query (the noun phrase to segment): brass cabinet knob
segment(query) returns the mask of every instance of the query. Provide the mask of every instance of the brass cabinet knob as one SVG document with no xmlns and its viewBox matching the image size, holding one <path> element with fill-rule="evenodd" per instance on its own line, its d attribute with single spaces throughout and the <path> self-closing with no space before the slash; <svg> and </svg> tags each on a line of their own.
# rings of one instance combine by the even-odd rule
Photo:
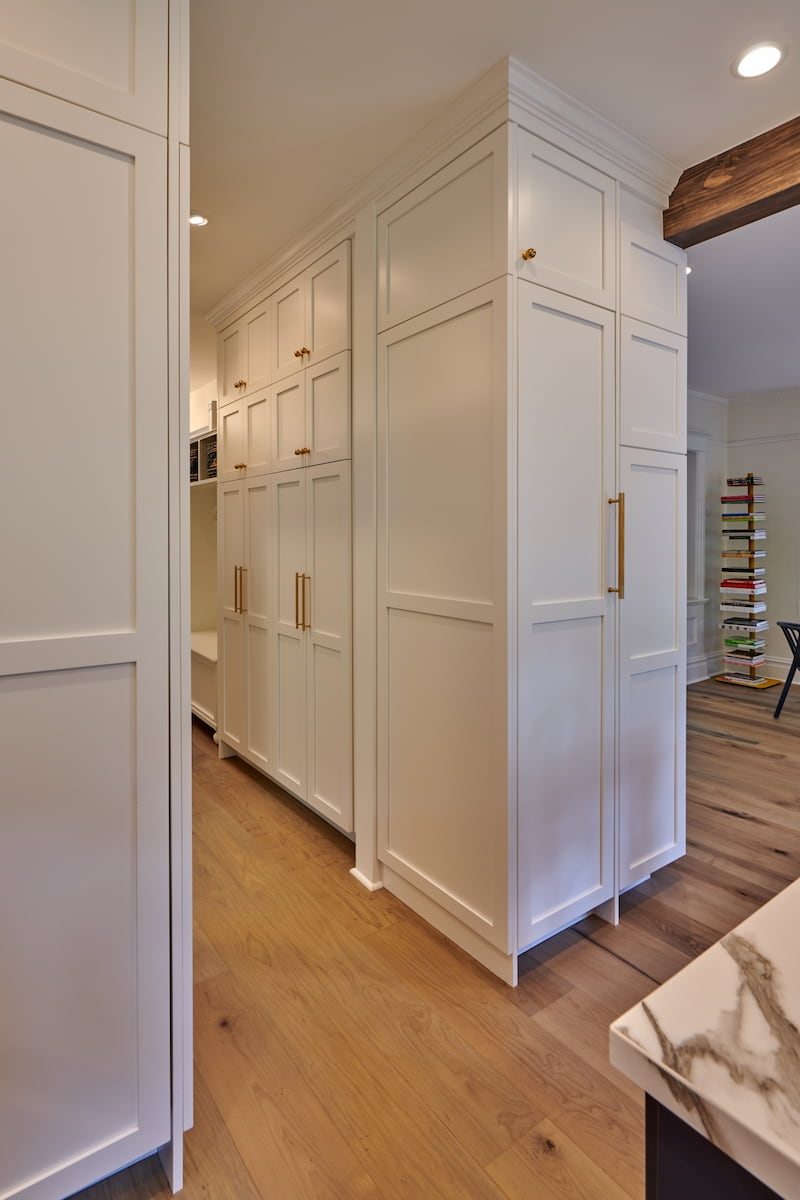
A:
<svg viewBox="0 0 800 1200">
<path fill-rule="evenodd" d="M 303 450 L 302 448 L 296 448 L 294 452 L 296 456 L 302 455 L 304 451 Z"/>
<path fill-rule="evenodd" d="M 531 260 L 535 258 L 537 251 L 533 248 L 529 248 L 524 250 L 523 250 L 521 255 L 522 259 L 526 261 Z"/>
<path fill-rule="evenodd" d="M 246 380 L 242 379 L 236 381 L 234 385 L 238 389 L 246 387 Z"/>
<path fill-rule="evenodd" d="M 242 469 L 246 468 L 247 464 L 244 462 L 239 462 L 233 465 L 235 470 Z"/>
<path fill-rule="evenodd" d="M 310 447 L 303 447 L 301 448 L 295 448 L 294 455 L 298 456 L 312 453 Z"/>
<path fill-rule="evenodd" d="M 301 347 L 301 348 L 295 351 L 294 354 L 295 357 L 302 358 L 306 355 L 310 355 L 311 352 L 309 348 L 305 347 Z"/>
<path fill-rule="evenodd" d="M 302 349 L 299 349 L 294 352 L 294 356 L 300 358 L 302 358 L 304 353 Z"/>
</svg>

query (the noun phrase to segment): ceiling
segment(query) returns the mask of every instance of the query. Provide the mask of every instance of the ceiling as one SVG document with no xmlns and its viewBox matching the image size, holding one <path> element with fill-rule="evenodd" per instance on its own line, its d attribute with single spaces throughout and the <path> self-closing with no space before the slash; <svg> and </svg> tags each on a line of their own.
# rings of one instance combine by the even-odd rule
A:
<svg viewBox="0 0 800 1200">
<path fill-rule="evenodd" d="M 192 231 L 191 308 L 203 315 L 385 160 L 445 105 L 500 59 L 510 55 L 672 161 L 676 179 L 681 170 L 798 115 L 800 111 L 800 4 L 795 0 L 602 0 L 403 0 L 225 0 L 191 0 L 191 91 L 192 207 L 208 215 L 209 225 Z M 762 350 L 770 368 L 770 386 L 800 386 L 796 353 L 779 365 L 795 335 L 783 341 L 790 311 L 797 313 L 798 284 L 792 279 L 790 247 L 800 247 L 798 209 L 690 250 L 690 387 L 715 395 L 749 392 Z M 771 76 L 745 82 L 732 77 L 729 63 L 746 46 L 769 38 L 788 46 L 788 57 Z"/>
</svg>

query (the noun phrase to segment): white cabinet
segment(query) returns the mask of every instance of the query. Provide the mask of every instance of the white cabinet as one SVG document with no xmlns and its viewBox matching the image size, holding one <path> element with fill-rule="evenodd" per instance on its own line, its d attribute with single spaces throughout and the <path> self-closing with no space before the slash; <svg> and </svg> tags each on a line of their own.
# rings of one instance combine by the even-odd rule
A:
<svg viewBox="0 0 800 1200">
<path fill-rule="evenodd" d="M 350 347 L 351 316 L 350 311 L 350 242 L 345 241 L 308 267 L 305 271 L 282 286 L 272 297 L 272 381 L 279 380 Z"/>
<path fill-rule="evenodd" d="M 218 492 L 219 681 L 218 688 L 220 710 L 217 725 L 221 745 L 233 750 L 263 771 L 270 771 L 272 763 L 272 726 L 269 693 L 271 624 L 271 541 L 273 490 L 271 476 L 263 476 L 238 482 L 219 483 Z"/>
<path fill-rule="evenodd" d="M 218 479 L 222 482 L 265 473 L 270 469 L 272 457 L 272 422 L 271 399 L 269 390 L 264 388 L 246 397 L 236 400 L 218 410 Z"/>
<path fill-rule="evenodd" d="M 683 557 L 682 488 L 685 442 L 685 344 L 680 332 L 642 320 L 669 307 L 669 286 L 680 282 L 676 252 L 668 247 L 653 283 L 639 258 L 627 291 L 639 304 L 618 323 L 617 232 L 621 189 L 610 157 L 608 172 L 534 134 L 511 126 L 498 131 L 401 195 L 377 217 L 378 265 L 378 631 L 378 853 L 386 886 L 502 977 L 515 982 L 517 954 L 594 909 L 614 917 L 620 890 L 683 852 Z M 465 218 L 455 210 L 465 188 L 473 198 L 468 220 L 485 276 L 480 286 L 457 254 L 426 261 L 439 233 L 446 247 Z M 487 248 L 510 245 L 496 230 L 500 210 L 515 239 L 504 274 L 492 281 L 498 260 Z M 504 146 L 510 147 L 502 208 L 497 199 L 496 172 Z M 654 238 L 633 237 L 659 258 Z"/>
<path fill-rule="evenodd" d="M 614 308 L 616 301 L 616 184 L 613 178 L 593 168 L 531 133 L 521 128 L 518 132 L 518 179 L 517 190 L 516 267 L 521 277 L 564 293 L 605 307 Z"/>
<path fill-rule="evenodd" d="M 218 404 L 222 406 L 266 386 L 271 381 L 272 337 L 272 308 L 270 300 L 263 300 L 218 334 Z"/>
<path fill-rule="evenodd" d="M 3 521 L 0 548 L 6 585 L 0 610 L 0 732 L 3 778 L 0 811 L 0 938 L 3 980 L 0 1049 L 0 1196 L 34 1200 L 70 1195 L 160 1148 L 170 1153 L 179 1189 L 183 1096 L 183 930 L 170 901 L 181 893 L 181 757 L 189 702 L 182 697 L 181 625 L 172 564 L 182 561 L 178 479 L 185 479 L 185 439 L 170 441 L 180 422 L 179 363 L 178 294 L 186 216 L 175 196 L 185 185 L 178 144 L 167 137 L 167 104 L 178 100 L 178 81 L 167 79 L 168 44 L 180 59 L 181 30 L 166 23 L 181 7 L 139 0 L 127 5 L 70 4 L 33 0 L 4 6 L 0 44 L 0 216 L 4 230 L 2 273 L 5 300 L 0 335 L 4 390 L 13 410 L 2 482 Z"/>
<path fill-rule="evenodd" d="M 342 829 L 352 831 L 351 600 L 350 464 L 343 462 L 274 475 L 275 500 L 272 540 L 275 591 L 272 642 L 272 705 L 274 716 L 274 763 L 270 773 L 281 784 Z"/>
<path fill-rule="evenodd" d="M 273 421 L 273 470 L 282 470 L 350 458 L 350 352 L 346 351 L 291 376 L 273 386 L 270 393 Z"/>
</svg>

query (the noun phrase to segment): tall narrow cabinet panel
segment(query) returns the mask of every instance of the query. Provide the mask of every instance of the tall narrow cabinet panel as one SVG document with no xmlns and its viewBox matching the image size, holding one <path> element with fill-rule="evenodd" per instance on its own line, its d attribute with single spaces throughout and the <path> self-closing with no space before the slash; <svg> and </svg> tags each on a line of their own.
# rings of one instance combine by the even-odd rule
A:
<svg viewBox="0 0 800 1200">
<path fill-rule="evenodd" d="M 619 693 L 620 887 L 629 886 L 685 852 L 685 508 L 685 456 L 623 448 L 620 453 L 620 488 L 625 494 L 625 594 L 619 605 L 620 671 Z"/>
<path fill-rule="evenodd" d="M 518 871 L 519 945 L 521 949 L 610 898 L 614 889 L 614 791 L 613 698 L 614 602 L 607 588 L 613 562 L 609 536 L 608 497 L 614 493 L 615 446 L 614 361 L 614 314 L 521 281 L 518 306 L 517 526 L 518 530 Z"/>
<path fill-rule="evenodd" d="M 502 350 L 508 305 L 505 279 L 389 330 L 379 337 L 379 561 L 381 565 L 378 678 L 380 740 L 379 855 L 387 865 L 502 950 L 507 950 L 509 930 L 502 880 L 506 839 L 504 722 L 507 702 L 499 666 L 505 647 L 505 543 L 496 526 L 504 505 L 506 482 L 505 360 Z"/>
<path fill-rule="evenodd" d="M 0 816 L 0 937 L 3 983 L 0 1052 L 0 1195 L 35 1200 L 73 1193 L 172 1141 L 170 869 L 171 801 L 180 809 L 180 794 L 171 795 L 172 730 L 177 724 L 169 693 L 180 634 L 170 606 L 170 554 L 180 555 L 168 479 L 178 467 L 169 444 L 178 399 L 169 392 L 177 350 L 168 332 L 167 4 L 71 5 L 66 28 L 61 5 L 36 1 L 4 6 L 0 69 L 30 86 L 0 80 L 0 221 L 4 230 L 1 335 L 7 453 L 2 479 L 3 511 L 0 550 L 7 585 L 0 608 L 0 755 L 4 767 Z M 134 12 L 153 40 L 148 52 L 134 31 Z"/>
<path fill-rule="evenodd" d="M 685 454 L 687 440 L 685 395 L 686 389 L 686 337 L 624 316 L 621 320 L 620 351 L 620 444 Z"/>
</svg>

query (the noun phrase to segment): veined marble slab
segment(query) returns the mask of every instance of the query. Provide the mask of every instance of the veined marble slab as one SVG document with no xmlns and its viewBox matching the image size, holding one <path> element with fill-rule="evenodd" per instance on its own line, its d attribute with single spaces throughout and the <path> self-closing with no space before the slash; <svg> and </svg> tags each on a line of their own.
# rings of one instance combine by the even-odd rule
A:
<svg viewBox="0 0 800 1200">
<path fill-rule="evenodd" d="M 650 1095 L 725 1151 L 729 1156 L 787 1200 L 800 1200 L 800 880 L 796 881 L 610 1026 L 610 1061 Z"/>
</svg>

